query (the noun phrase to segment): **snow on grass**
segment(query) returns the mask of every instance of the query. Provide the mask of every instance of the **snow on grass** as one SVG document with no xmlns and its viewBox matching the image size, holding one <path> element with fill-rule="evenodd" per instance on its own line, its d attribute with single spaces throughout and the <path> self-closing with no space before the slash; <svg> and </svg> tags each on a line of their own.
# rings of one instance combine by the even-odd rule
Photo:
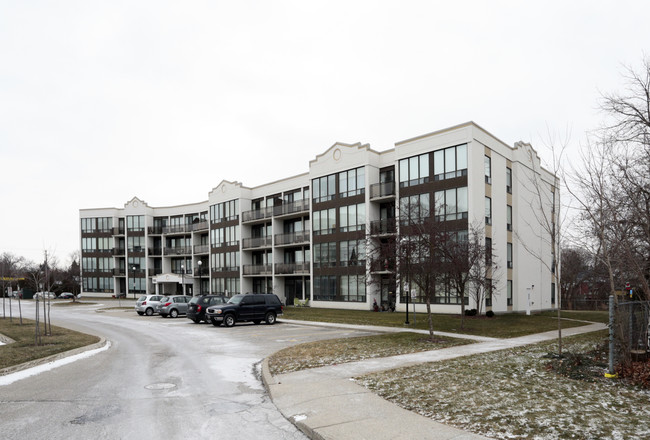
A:
<svg viewBox="0 0 650 440">
<path fill-rule="evenodd" d="M 435 420 L 490 437 L 503 439 L 520 438 L 545 439 L 650 439 L 650 392 L 628 386 L 618 381 L 604 380 L 587 381 L 569 379 L 548 368 L 550 359 L 545 355 L 555 347 L 551 343 L 537 345 L 387 371 L 357 378 L 358 382 L 390 401 Z M 585 351 L 593 347 L 601 336 L 591 335 L 565 339 L 565 352 Z"/>
</svg>

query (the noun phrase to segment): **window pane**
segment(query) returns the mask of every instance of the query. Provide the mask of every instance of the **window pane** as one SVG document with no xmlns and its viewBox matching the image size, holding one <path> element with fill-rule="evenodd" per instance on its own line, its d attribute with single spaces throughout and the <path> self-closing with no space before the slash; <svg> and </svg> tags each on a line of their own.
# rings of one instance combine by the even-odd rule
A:
<svg viewBox="0 0 650 440">
<path fill-rule="evenodd" d="M 444 191 L 436 191 L 434 194 L 434 203 L 435 215 L 437 216 L 446 214 L 445 213 L 445 195 Z"/>
<path fill-rule="evenodd" d="M 411 157 L 409 160 L 409 179 L 411 180 L 415 180 L 419 178 L 418 171 L 419 173 L 418 166 L 418 158 L 417 156 L 415 157 Z"/>
<path fill-rule="evenodd" d="M 359 190 L 365 188 L 365 168 L 362 167 L 357 169 L 357 174 L 356 179 L 357 177 L 356 185 L 356 189 Z"/>
<path fill-rule="evenodd" d="M 342 172 L 340 173 L 339 174 L 339 191 L 340 193 L 345 195 L 346 192 L 347 194 L 348 189 L 347 172 Z"/>
<path fill-rule="evenodd" d="M 428 154 L 420 155 L 419 174 L 420 179 L 423 179 L 429 176 L 429 156 Z"/>
<path fill-rule="evenodd" d="M 459 213 L 468 212 L 468 196 L 467 187 L 457 188 L 457 212 Z"/>
<path fill-rule="evenodd" d="M 448 173 L 452 172 L 456 170 L 456 159 L 455 154 L 456 152 L 454 148 L 450 148 L 452 149 L 446 149 L 445 152 L 445 172 Z"/>
<path fill-rule="evenodd" d="M 434 174 L 437 175 L 444 174 L 444 150 L 439 150 L 434 152 Z"/>
<path fill-rule="evenodd" d="M 459 170 L 467 169 L 467 145 L 465 144 L 456 147 L 457 167 L 458 171 Z"/>
<path fill-rule="evenodd" d="M 408 182 L 409 179 L 408 174 L 408 165 L 407 159 L 403 159 L 399 161 L 399 166 L 400 182 Z"/>
</svg>

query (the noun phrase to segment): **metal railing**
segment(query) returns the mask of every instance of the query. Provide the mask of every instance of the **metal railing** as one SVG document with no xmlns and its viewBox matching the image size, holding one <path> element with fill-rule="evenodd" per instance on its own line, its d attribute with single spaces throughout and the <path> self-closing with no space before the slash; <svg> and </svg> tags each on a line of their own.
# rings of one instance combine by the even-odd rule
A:
<svg viewBox="0 0 650 440">
<path fill-rule="evenodd" d="M 309 273 L 310 267 L 309 262 L 305 262 L 301 263 L 275 263 L 275 274 L 304 274 Z"/>
<path fill-rule="evenodd" d="M 272 237 L 268 236 L 269 237 L 265 237 L 247 238 L 243 239 L 242 247 L 245 249 L 253 248 L 266 247 L 270 247 L 272 244 Z"/>
<path fill-rule="evenodd" d="M 296 213 L 309 211 L 309 199 L 304 199 L 273 207 L 273 216 L 279 216 L 286 215 Z"/>
<path fill-rule="evenodd" d="M 309 229 L 304 231 L 296 232 L 292 233 L 278 234 L 275 235 L 275 245 L 282 245 L 293 244 L 308 243 L 310 239 L 310 233 Z"/>
<path fill-rule="evenodd" d="M 387 219 L 372 221 L 370 225 L 370 231 L 371 235 L 395 234 L 397 227 L 396 218 L 390 218 L 392 219 Z"/>
<path fill-rule="evenodd" d="M 267 275 L 272 275 L 272 264 L 263 264 L 261 265 L 243 265 L 243 275 L 260 275 L 262 274 Z"/>
</svg>

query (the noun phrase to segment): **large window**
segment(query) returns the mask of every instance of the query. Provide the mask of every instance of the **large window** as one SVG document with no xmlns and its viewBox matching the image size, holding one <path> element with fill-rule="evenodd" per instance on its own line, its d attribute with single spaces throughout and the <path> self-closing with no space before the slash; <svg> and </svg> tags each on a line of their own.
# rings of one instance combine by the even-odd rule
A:
<svg viewBox="0 0 650 440">
<path fill-rule="evenodd" d="M 365 168 L 363 167 L 338 173 L 339 179 L 339 197 L 349 197 L 365 193 Z"/>
<path fill-rule="evenodd" d="M 88 237 L 90 238 L 82 238 L 82 251 L 85 252 L 95 252 L 97 248 L 97 242 L 96 238 L 92 237 Z"/>
<path fill-rule="evenodd" d="M 366 246 L 365 240 L 361 239 L 362 240 L 352 240 L 340 242 L 340 259 L 339 259 L 341 266 L 365 266 L 366 252 L 365 248 Z"/>
<path fill-rule="evenodd" d="M 512 215 L 512 206 L 508 205 L 507 206 L 506 219 L 507 225 L 507 229 L 508 231 L 512 231 L 513 230 Z"/>
<path fill-rule="evenodd" d="M 312 180 L 313 191 L 313 199 L 314 203 L 322 202 L 326 201 L 331 200 L 335 197 L 336 191 L 336 174 L 331 175 L 322 177 Z"/>
<path fill-rule="evenodd" d="M 232 252 L 218 253 L 211 254 L 211 267 L 214 272 L 219 272 L 238 271 L 240 264 L 240 254 L 237 250 Z"/>
<path fill-rule="evenodd" d="M 212 293 L 217 294 L 222 294 L 227 296 L 231 296 L 240 293 L 240 278 L 212 278 Z"/>
<path fill-rule="evenodd" d="M 82 218 L 81 221 L 81 229 L 83 233 L 90 233 L 95 232 L 96 228 L 96 218 Z"/>
<path fill-rule="evenodd" d="M 144 231 L 145 225 L 145 220 L 144 216 L 140 215 L 141 216 L 127 216 L 127 230 L 130 231 L 135 232 Z"/>
<path fill-rule="evenodd" d="M 144 252 L 144 245 L 145 237 L 139 236 L 131 237 L 130 235 L 127 240 L 128 251 L 131 252 Z"/>
<path fill-rule="evenodd" d="M 336 208 L 326 209 L 327 210 L 315 211 L 313 214 L 313 218 L 312 222 L 314 235 L 328 234 L 333 233 L 336 226 Z"/>
<path fill-rule="evenodd" d="M 434 180 L 443 180 L 467 175 L 467 144 L 457 146 L 448 148 L 441 150 L 434 151 Z"/>
<path fill-rule="evenodd" d="M 420 222 L 424 218 L 430 216 L 430 195 L 427 193 L 403 197 L 400 198 L 400 217 L 403 222 L 412 223 Z"/>
<path fill-rule="evenodd" d="M 490 184 L 492 183 L 491 177 L 491 159 L 487 154 L 484 158 L 484 165 L 485 179 L 485 183 Z"/>
<path fill-rule="evenodd" d="M 112 250 L 113 246 L 113 238 L 111 237 L 98 237 L 97 240 L 97 249 L 101 252 L 109 252 Z"/>
<path fill-rule="evenodd" d="M 340 284 L 341 300 L 348 302 L 366 302 L 366 292 L 365 275 L 345 275 L 340 277 Z"/>
<path fill-rule="evenodd" d="M 314 295 L 314 300 L 325 301 L 334 301 L 336 294 L 336 287 L 337 277 L 333 275 L 328 276 L 315 276 L 313 281 Z"/>
<path fill-rule="evenodd" d="M 441 221 L 449 220 L 468 219 L 468 194 L 467 187 L 462 187 L 460 188 L 454 188 L 442 191 L 436 191 L 434 195 L 434 205 L 436 220 Z"/>
<path fill-rule="evenodd" d="M 82 260 L 82 270 L 85 272 L 95 272 L 97 269 L 96 262 L 96 258 L 90 257 L 83 257 Z"/>
<path fill-rule="evenodd" d="M 239 225 L 234 225 L 227 227 L 214 229 L 210 231 L 212 247 L 230 246 L 239 245 Z"/>
<path fill-rule="evenodd" d="M 336 242 L 330 242 L 328 243 L 317 243 L 313 245 L 314 265 L 316 267 L 327 267 L 336 266 L 336 260 L 337 255 L 336 248 Z"/>
<path fill-rule="evenodd" d="M 237 219 L 239 214 L 239 200 L 235 199 L 230 201 L 217 204 L 210 206 L 210 217 L 212 223 L 218 223 L 223 221 L 227 221 Z"/>
<path fill-rule="evenodd" d="M 429 153 L 421 155 L 399 160 L 400 187 L 404 187 L 416 185 L 428 182 L 430 178 L 429 165 Z"/>
<path fill-rule="evenodd" d="M 365 203 L 361 203 L 356 205 L 343 206 L 339 208 L 340 232 L 363 230 L 365 229 L 366 216 L 365 207 Z"/>
</svg>

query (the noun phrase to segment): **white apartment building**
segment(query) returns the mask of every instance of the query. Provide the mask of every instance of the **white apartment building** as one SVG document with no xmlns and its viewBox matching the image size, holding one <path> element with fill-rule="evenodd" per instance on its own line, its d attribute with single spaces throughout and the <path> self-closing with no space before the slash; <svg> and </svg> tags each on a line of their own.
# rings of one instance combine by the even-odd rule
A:
<svg viewBox="0 0 650 440">
<path fill-rule="evenodd" d="M 368 145 L 336 143 L 311 161 L 306 173 L 251 188 L 225 179 L 209 192 L 207 201 L 171 207 L 151 207 L 136 197 L 120 208 L 80 209 L 80 239 L 83 295 L 135 297 L 147 293 L 196 295 L 200 294 L 275 293 L 288 305 L 308 300 L 310 306 L 369 310 L 375 303 L 404 311 L 406 298 L 399 266 L 390 255 L 372 259 L 369 251 L 391 242 L 399 233 L 400 206 L 405 202 L 414 203 L 460 231 L 481 224 L 487 245 L 493 247 L 499 274 L 494 274 L 492 295 L 482 305 L 484 310 L 499 312 L 519 312 L 554 309 L 557 274 L 552 270 L 553 248 L 549 232 L 539 219 L 558 214 L 559 199 L 555 176 L 543 169 L 533 147 L 520 142 L 510 147 L 474 123 L 470 122 L 399 142 L 393 148 L 379 153 Z M 434 312 L 460 313 L 460 298 L 448 287 L 435 292 Z M 422 295 L 415 290 L 409 298 L 418 311 L 425 311 Z M 469 309 L 477 306 L 466 301 Z"/>
</svg>

